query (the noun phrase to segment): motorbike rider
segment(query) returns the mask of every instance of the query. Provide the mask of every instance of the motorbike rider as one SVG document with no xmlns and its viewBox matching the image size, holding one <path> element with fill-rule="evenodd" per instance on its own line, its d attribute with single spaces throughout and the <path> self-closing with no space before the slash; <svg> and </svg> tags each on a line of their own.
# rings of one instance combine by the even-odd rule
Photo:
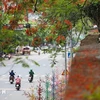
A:
<svg viewBox="0 0 100 100">
<path fill-rule="evenodd" d="M 29 78 L 30 76 L 32 81 L 33 80 L 34 72 L 32 69 L 29 71 Z"/>
<path fill-rule="evenodd" d="M 10 74 L 9 72 L 10 77 L 9 80 L 10 80 L 12 76 L 13 78 L 14 79 L 15 74 L 13 70 L 11 70 Z"/>
<path fill-rule="evenodd" d="M 15 80 L 15 87 L 18 83 L 20 87 L 21 85 L 21 78 L 19 76 L 19 74 Z"/>
</svg>

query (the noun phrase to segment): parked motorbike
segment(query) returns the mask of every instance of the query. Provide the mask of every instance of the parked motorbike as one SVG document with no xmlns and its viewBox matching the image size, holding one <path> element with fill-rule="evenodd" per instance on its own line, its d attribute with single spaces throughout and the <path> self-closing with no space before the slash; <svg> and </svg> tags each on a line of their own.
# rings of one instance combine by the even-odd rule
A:
<svg viewBox="0 0 100 100">
<path fill-rule="evenodd" d="M 12 54 L 4 54 L 3 53 L 2 58 L 8 58 L 10 60 L 12 56 L 10 55 Z"/>
<path fill-rule="evenodd" d="M 9 80 L 11 85 L 12 84 L 14 83 L 14 77 L 12 76 L 10 76 Z"/>
<path fill-rule="evenodd" d="M 28 81 L 31 83 L 33 80 L 33 75 L 29 75 Z"/>
<path fill-rule="evenodd" d="M 20 90 L 20 83 L 18 83 L 16 85 L 15 84 L 16 90 Z"/>
</svg>

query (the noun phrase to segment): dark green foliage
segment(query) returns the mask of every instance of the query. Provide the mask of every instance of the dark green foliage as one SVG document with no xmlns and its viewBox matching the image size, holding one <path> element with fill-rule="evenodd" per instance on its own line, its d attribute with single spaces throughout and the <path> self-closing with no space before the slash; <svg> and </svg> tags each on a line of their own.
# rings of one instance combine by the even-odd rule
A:
<svg viewBox="0 0 100 100">
<path fill-rule="evenodd" d="M 99 1 L 96 3 L 92 2 L 88 4 L 85 6 L 84 6 L 83 10 L 87 17 L 88 16 L 91 20 L 92 18 L 93 23 L 97 25 L 98 27 L 99 33 L 100 31 L 100 2 Z"/>
</svg>

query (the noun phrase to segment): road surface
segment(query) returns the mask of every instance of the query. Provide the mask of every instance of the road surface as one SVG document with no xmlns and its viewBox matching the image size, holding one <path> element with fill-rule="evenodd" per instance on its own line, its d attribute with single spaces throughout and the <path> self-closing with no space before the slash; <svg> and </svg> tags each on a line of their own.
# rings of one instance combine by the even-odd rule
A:
<svg viewBox="0 0 100 100">
<path fill-rule="evenodd" d="M 0 100 L 28 100 L 30 99 L 26 97 L 24 93 L 24 91 L 26 92 L 30 92 L 30 88 L 33 86 L 35 92 L 34 93 L 36 94 L 37 89 L 36 89 L 38 84 L 39 78 L 40 78 L 45 81 L 45 76 L 48 74 L 51 78 L 52 74 L 52 71 L 55 70 L 58 72 L 59 70 L 60 74 L 64 68 L 64 59 L 62 55 L 60 53 L 57 57 L 57 59 L 58 63 L 54 66 L 56 67 L 52 68 L 51 68 L 50 64 L 51 66 L 50 54 L 44 54 L 38 55 L 38 54 L 33 52 L 33 53 L 30 54 L 32 55 L 26 55 L 22 56 L 21 56 L 24 60 L 26 56 L 28 56 L 28 58 L 36 61 L 40 64 L 40 66 L 36 66 L 36 65 L 28 61 L 26 62 L 29 63 L 30 67 L 28 68 L 24 68 L 23 69 L 22 64 L 18 64 L 12 65 L 14 64 L 13 61 L 16 57 L 15 55 L 12 59 L 8 60 L 7 58 L 4 62 L 6 65 L 6 67 L 4 67 L 0 65 Z M 9 72 L 12 68 L 16 73 L 16 77 L 19 74 L 22 79 L 21 87 L 20 91 L 16 91 L 15 86 L 15 84 L 10 84 L 8 80 L 9 78 Z M 29 83 L 28 80 L 28 73 L 30 69 L 34 69 L 33 70 L 35 73 L 33 83 Z"/>
</svg>

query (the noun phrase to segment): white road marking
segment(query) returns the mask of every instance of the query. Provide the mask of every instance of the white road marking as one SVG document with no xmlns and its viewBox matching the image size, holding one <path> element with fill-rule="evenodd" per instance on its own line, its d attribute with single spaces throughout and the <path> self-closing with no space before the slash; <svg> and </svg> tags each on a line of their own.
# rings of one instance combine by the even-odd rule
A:
<svg viewBox="0 0 100 100">
<path fill-rule="evenodd" d="M 2 77 L 5 77 L 7 75 L 2 75 Z"/>
<path fill-rule="evenodd" d="M 8 75 L 1 75 L 0 78 L 1 79 L 8 77 Z"/>
<path fill-rule="evenodd" d="M 2 89 L 2 94 L 6 94 L 6 90 L 4 89 Z"/>
</svg>

